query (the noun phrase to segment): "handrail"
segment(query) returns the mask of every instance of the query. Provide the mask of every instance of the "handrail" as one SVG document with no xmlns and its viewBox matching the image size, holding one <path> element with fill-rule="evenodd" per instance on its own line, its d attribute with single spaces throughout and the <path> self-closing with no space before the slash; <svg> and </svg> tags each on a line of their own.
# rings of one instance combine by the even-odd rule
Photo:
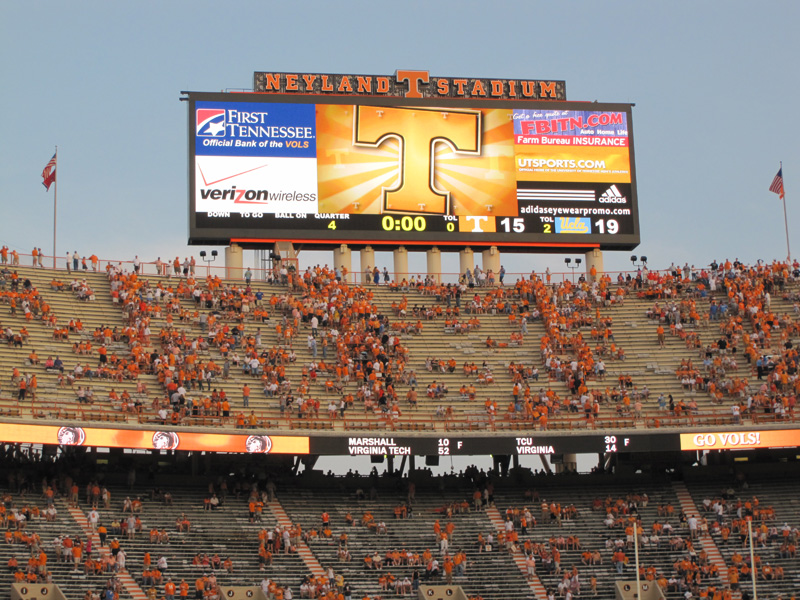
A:
<svg viewBox="0 0 800 600">
<path fill-rule="evenodd" d="M 331 418 L 326 414 L 308 417 L 301 417 L 275 414 L 274 410 L 234 410 L 227 417 L 211 415 L 196 416 L 188 415 L 173 424 L 170 414 L 164 422 L 154 412 L 126 413 L 104 406 L 68 404 L 37 400 L 29 404 L 9 398 L 0 398 L 0 417 L 43 419 L 49 418 L 101 422 L 152 424 L 164 424 L 173 427 L 217 427 L 222 426 L 237 427 L 237 422 L 243 414 L 245 428 L 250 427 L 250 414 L 254 416 L 257 428 L 330 430 L 443 431 L 489 431 L 526 430 L 548 431 L 614 429 L 618 428 L 643 429 L 714 426 L 744 427 L 749 423 L 753 425 L 775 425 L 800 422 L 800 415 L 789 413 L 782 417 L 762 413 L 742 414 L 738 422 L 729 411 L 711 410 L 677 416 L 668 414 L 647 414 L 640 419 L 629 416 L 609 415 L 587 419 L 583 414 L 561 414 L 548 417 L 545 427 L 532 419 L 508 415 L 493 417 L 481 414 L 441 418 L 432 416 L 406 415 L 394 418 L 388 415 L 369 413 L 358 415 L 349 411 L 342 417 Z"/>
<path fill-rule="evenodd" d="M 87 271 L 82 270 L 83 255 L 79 260 L 78 270 L 72 268 L 73 261 L 72 254 L 56 257 L 55 268 L 52 255 L 42 254 L 42 267 L 32 265 L 33 255 L 29 253 L 18 253 L 20 263 L 11 265 L 11 256 L 8 264 L 0 266 L 34 268 L 62 272 L 90 273 L 94 272 L 103 273 L 110 266 L 120 266 L 131 273 L 134 269 L 134 261 L 102 258 L 98 258 L 96 270 L 87 256 Z M 213 265 L 197 257 L 194 267 L 194 276 L 199 277 L 210 275 L 218 275 L 225 280 L 245 280 L 245 271 L 250 270 L 253 281 L 266 281 L 271 270 L 258 267 L 249 267 L 244 265 L 240 268 Z M 399 283 L 403 277 L 425 278 L 429 274 L 443 283 L 453 283 L 458 281 L 462 274 L 457 272 L 442 272 L 438 273 L 414 272 L 398 273 L 390 270 L 390 279 Z M 173 274 L 173 260 L 166 259 L 163 263 L 162 273 L 158 273 L 156 265 L 158 261 L 140 261 L 140 274 L 147 276 L 168 276 Z M 588 274 L 589 265 L 577 275 L 572 271 L 550 271 L 550 282 L 555 283 L 569 281 L 574 283 L 579 276 Z M 532 272 L 509 272 L 505 273 L 505 286 L 513 286 L 518 279 L 528 280 Z M 368 281 L 364 272 L 352 271 L 348 273 L 348 283 L 373 285 L 371 277 Z M 603 274 L 611 277 L 614 283 L 617 276 L 637 275 L 639 269 L 604 271 Z M 671 270 L 667 269 L 648 269 L 648 273 L 664 276 L 671 275 Z M 494 273 L 496 287 L 500 286 L 498 273 Z M 690 281 L 682 277 L 682 269 L 678 269 L 681 274 L 680 280 L 685 283 Z M 383 271 L 381 270 L 380 285 L 384 285 Z M 706 266 L 693 269 L 698 271 L 711 268 Z M 544 271 L 536 274 L 544 278 Z M 297 262 L 296 258 L 283 260 Z M 183 259 L 179 270 L 183 271 Z M 299 264 L 294 266 L 299 270 Z"/>
</svg>

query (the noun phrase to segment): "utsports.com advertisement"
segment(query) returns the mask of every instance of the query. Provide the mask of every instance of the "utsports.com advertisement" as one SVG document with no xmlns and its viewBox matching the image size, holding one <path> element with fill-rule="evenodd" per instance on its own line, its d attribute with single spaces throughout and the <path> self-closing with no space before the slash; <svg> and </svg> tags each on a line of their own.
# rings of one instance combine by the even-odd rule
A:
<svg viewBox="0 0 800 600">
<path fill-rule="evenodd" d="M 518 181 L 600 182 L 619 183 L 631 183 L 627 114 L 622 112 L 546 110 L 514 110 L 515 153 Z"/>
<path fill-rule="evenodd" d="M 627 114 L 618 111 L 600 110 L 588 111 L 529 109 L 439 109 L 407 107 L 392 108 L 258 102 L 197 102 L 194 107 L 193 124 L 195 212 L 222 218 L 234 213 L 249 215 L 378 214 L 394 213 L 469 216 L 555 218 L 553 233 L 607 233 L 608 225 L 597 217 L 611 217 L 611 228 L 631 229 L 631 166 Z"/>
</svg>

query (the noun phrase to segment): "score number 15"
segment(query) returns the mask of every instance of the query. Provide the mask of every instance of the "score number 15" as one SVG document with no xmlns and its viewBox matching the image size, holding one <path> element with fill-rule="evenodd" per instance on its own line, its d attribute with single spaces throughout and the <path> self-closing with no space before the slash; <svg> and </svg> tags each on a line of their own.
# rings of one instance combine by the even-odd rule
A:
<svg viewBox="0 0 800 600">
<path fill-rule="evenodd" d="M 525 231 L 525 224 L 523 218 L 512 218 L 506 217 L 499 222 L 504 228 L 505 232 L 510 233 L 510 232 L 521 233 Z"/>
</svg>

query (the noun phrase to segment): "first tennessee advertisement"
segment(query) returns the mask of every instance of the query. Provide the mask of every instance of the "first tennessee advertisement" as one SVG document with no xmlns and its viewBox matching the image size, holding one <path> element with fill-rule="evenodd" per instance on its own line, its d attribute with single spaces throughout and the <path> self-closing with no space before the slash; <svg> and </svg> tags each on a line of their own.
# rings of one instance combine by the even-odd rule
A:
<svg viewBox="0 0 800 600">
<path fill-rule="evenodd" d="M 195 171 L 195 206 L 197 212 L 218 215 L 229 213 L 317 213 L 317 178 L 315 109 L 314 105 L 196 102 L 194 115 Z"/>
</svg>

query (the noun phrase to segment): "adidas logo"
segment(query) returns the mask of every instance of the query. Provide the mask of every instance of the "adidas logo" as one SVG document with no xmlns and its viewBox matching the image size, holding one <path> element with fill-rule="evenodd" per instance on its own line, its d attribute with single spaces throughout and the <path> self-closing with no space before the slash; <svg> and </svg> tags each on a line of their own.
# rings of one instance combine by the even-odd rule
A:
<svg viewBox="0 0 800 600">
<path fill-rule="evenodd" d="M 623 204 L 627 203 L 627 198 L 621 194 L 616 185 L 613 185 L 605 191 L 599 198 L 599 203 L 610 203 Z"/>
</svg>

